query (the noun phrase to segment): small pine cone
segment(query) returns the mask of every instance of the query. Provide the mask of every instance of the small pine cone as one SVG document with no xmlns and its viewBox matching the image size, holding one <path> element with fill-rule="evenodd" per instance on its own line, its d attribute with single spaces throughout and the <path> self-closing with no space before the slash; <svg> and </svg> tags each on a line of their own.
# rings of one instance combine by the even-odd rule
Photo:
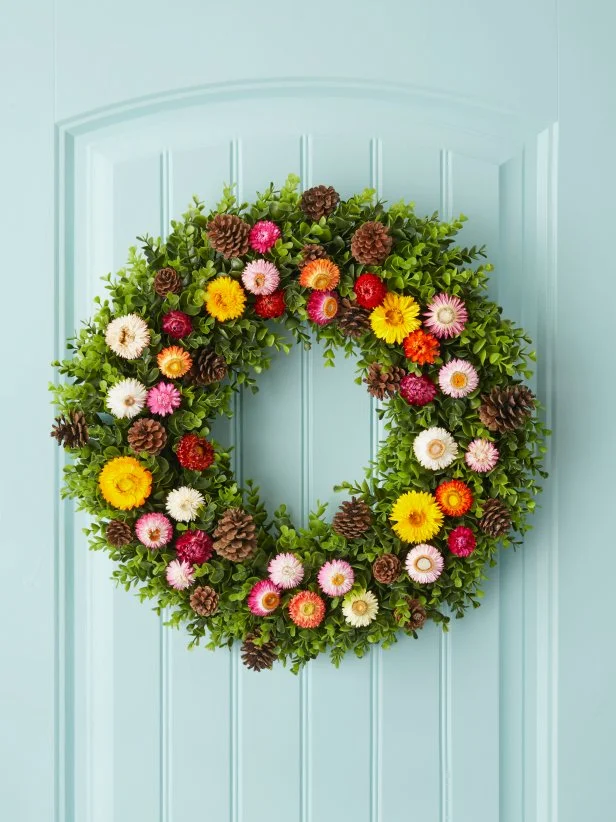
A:
<svg viewBox="0 0 616 822">
<path fill-rule="evenodd" d="M 79 448 L 85 446 L 89 440 L 89 434 L 85 416 L 81 410 L 73 410 L 68 417 L 63 414 L 55 419 L 50 435 L 57 440 L 58 444 L 62 445 L 66 448 Z"/>
<path fill-rule="evenodd" d="M 219 596 L 217 592 L 209 586 L 201 586 L 194 589 L 190 597 L 190 604 L 194 612 L 202 617 L 208 617 L 212 615 L 217 611 L 219 602 Z"/>
<path fill-rule="evenodd" d="M 370 330 L 370 312 L 353 302 L 347 298 L 342 298 L 337 317 L 338 327 L 344 336 L 352 338 L 360 338 Z"/>
<path fill-rule="evenodd" d="M 377 582 L 388 585 L 393 584 L 398 578 L 402 569 L 402 565 L 398 557 L 390 553 L 386 553 L 376 559 L 372 566 L 372 573 Z"/>
<path fill-rule="evenodd" d="M 250 225 L 238 216 L 230 214 L 218 214 L 207 226 L 207 235 L 211 247 L 227 259 L 239 257 L 247 253 L 250 248 L 249 238 L 250 232 Z"/>
<path fill-rule="evenodd" d="M 479 522 L 479 526 L 484 533 L 494 538 L 498 538 L 507 534 L 511 528 L 512 523 L 509 509 L 499 499 L 489 499 L 483 506 L 483 515 Z"/>
<path fill-rule="evenodd" d="M 269 641 L 260 646 L 255 644 L 254 640 L 258 638 L 258 634 L 249 634 L 244 640 L 241 647 L 241 655 L 243 664 L 251 670 L 258 672 L 267 669 L 271 669 L 276 658 L 274 650 L 275 644 L 273 641 Z"/>
<path fill-rule="evenodd" d="M 300 259 L 299 266 L 300 270 L 309 263 L 319 259 L 327 259 L 328 257 L 327 253 L 324 247 L 318 244 L 310 244 L 303 247 L 300 254 Z"/>
<path fill-rule="evenodd" d="M 108 543 L 114 547 L 121 547 L 132 542 L 134 538 L 132 528 L 125 522 L 118 520 L 113 520 L 108 523 L 105 536 Z"/>
<path fill-rule="evenodd" d="M 391 397 L 399 391 L 401 379 L 408 373 L 402 368 L 397 366 L 392 366 L 387 369 L 379 363 L 373 363 L 369 367 L 364 380 L 368 387 L 368 392 L 377 399 L 382 400 L 387 397 Z"/>
<path fill-rule="evenodd" d="M 494 387 L 489 394 L 482 397 L 482 404 L 479 409 L 479 417 L 485 427 L 494 432 L 506 432 L 516 430 L 525 424 L 535 406 L 535 398 L 529 387 L 522 385 L 514 385 L 504 388 Z"/>
<path fill-rule="evenodd" d="M 332 528 L 338 534 L 348 539 L 354 539 L 359 537 L 369 529 L 372 523 L 372 512 L 366 503 L 353 497 L 350 501 L 344 501 L 335 515 L 332 522 Z"/>
<path fill-rule="evenodd" d="M 217 354 L 212 348 L 205 347 L 200 349 L 193 354 L 193 364 L 186 377 L 187 381 L 192 384 L 203 385 L 208 385 L 212 383 L 221 381 L 227 376 L 227 364 L 223 357 Z"/>
<path fill-rule="evenodd" d="M 214 532 L 214 549 L 220 556 L 233 562 L 240 562 L 249 557 L 253 554 L 257 546 L 256 525 L 252 516 L 240 508 L 232 508 L 225 511 L 220 519 Z"/>
<path fill-rule="evenodd" d="M 167 442 L 167 435 L 164 427 L 159 421 L 149 418 L 143 418 L 136 421 L 129 429 L 127 435 L 128 444 L 135 453 L 144 452 L 154 456 L 160 454 Z"/>
<path fill-rule="evenodd" d="M 179 294 L 182 289 L 182 281 L 176 270 L 172 267 L 166 267 L 159 270 L 156 275 L 154 281 L 154 289 L 158 295 L 164 299 L 170 293 Z"/>
<path fill-rule="evenodd" d="M 383 263 L 391 251 L 393 240 L 389 233 L 388 228 L 379 222 L 367 222 L 360 226 L 353 235 L 351 242 L 351 253 L 357 262 L 368 265 L 379 265 Z"/>
<path fill-rule="evenodd" d="M 406 625 L 407 628 L 411 628 L 415 630 L 423 627 L 426 621 L 427 617 L 426 611 L 418 600 L 409 598 L 408 603 L 410 611 L 410 618 Z"/>
<path fill-rule="evenodd" d="M 320 185 L 308 189 L 302 194 L 300 205 L 302 211 L 314 222 L 318 222 L 323 216 L 327 217 L 335 210 L 340 201 L 340 197 L 333 187 Z"/>
</svg>

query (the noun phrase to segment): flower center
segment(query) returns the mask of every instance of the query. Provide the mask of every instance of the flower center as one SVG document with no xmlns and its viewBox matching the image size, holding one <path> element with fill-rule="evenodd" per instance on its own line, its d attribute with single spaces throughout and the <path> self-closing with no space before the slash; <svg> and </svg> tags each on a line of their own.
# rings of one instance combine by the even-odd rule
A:
<svg viewBox="0 0 616 822">
<path fill-rule="evenodd" d="M 276 608 L 279 602 L 279 596 L 274 592 L 269 592 L 265 594 L 262 600 L 263 607 L 268 610 L 272 610 Z"/>
<path fill-rule="evenodd" d="M 403 321 L 403 314 L 399 309 L 395 308 L 394 309 L 390 309 L 385 312 L 385 315 L 387 323 L 392 326 L 398 326 L 402 325 Z"/>
<path fill-rule="evenodd" d="M 429 455 L 432 459 L 438 459 L 443 456 L 446 450 L 445 444 L 442 440 L 438 439 L 433 439 L 428 443 L 427 447 L 427 451 Z"/>
<path fill-rule="evenodd" d="M 424 572 L 429 571 L 432 567 L 432 562 L 430 558 L 426 556 L 422 556 L 417 559 L 416 564 L 417 569 Z"/>
<path fill-rule="evenodd" d="M 135 402 L 135 398 L 132 396 L 128 396 L 124 398 L 124 405 L 127 407 L 131 407 Z"/>
<path fill-rule="evenodd" d="M 126 475 L 118 480 L 116 484 L 118 490 L 124 493 L 132 491 L 135 485 L 135 479 L 130 475 Z"/>
<path fill-rule="evenodd" d="M 367 603 L 363 600 L 357 600 L 352 604 L 351 608 L 354 614 L 360 616 L 364 615 L 367 611 L 368 607 Z"/>
<path fill-rule="evenodd" d="M 454 372 L 451 378 L 451 385 L 455 388 L 462 388 L 466 387 L 468 383 L 468 379 L 466 375 L 462 372 Z"/>
<path fill-rule="evenodd" d="M 345 579 L 345 577 L 342 573 L 338 572 L 339 573 L 334 574 L 331 579 L 331 583 L 335 586 L 340 586 L 344 583 Z"/>
<path fill-rule="evenodd" d="M 314 278 L 313 287 L 318 290 L 325 289 L 329 282 L 327 275 L 318 275 Z"/>
<path fill-rule="evenodd" d="M 176 357 L 169 360 L 167 364 L 167 371 L 174 375 L 179 375 L 183 369 L 183 363 L 181 359 Z"/>
<path fill-rule="evenodd" d="M 420 527 L 425 523 L 426 519 L 426 514 L 421 511 L 414 511 L 409 513 L 408 520 L 411 525 L 415 527 Z"/>
<path fill-rule="evenodd" d="M 454 508 L 458 506 L 461 502 L 461 496 L 457 492 L 453 491 L 447 495 L 446 500 L 446 504 L 450 507 Z"/>
<path fill-rule="evenodd" d="M 119 335 L 119 344 L 124 345 L 134 341 L 135 337 L 129 330 L 128 328 L 122 328 Z"/>
<path fill-rule="evenodd" d="M 260 272 L 259 272 L 255 274 L 254 279 L 254 285 L 259 288 L 261 288 L 265 283 L 265 277 L 264 273 Z"/>
<path fill-rule="evenodd" d="M 322 311 L 324 315 L 328 318 L 332 318 L 336 315 L 337 311 L 337 301 L 333 298 L 329 298 L 324 301 L 322 307 Z"/>
<path fill-rule="evenodd" d="M 155 542 L 159 541 L 161 535 L 160 532 L 160 528 L 153 528 L 148 531 L 148 537 L 150 541 Z"/>
<path fill-rule="evenodd" d="M 454 309 L 450 306 L 443 306 L 438 309 L 437 314 L 437 321 L 443 325 L 449 325 L 453 323 L 455 319 L 455 313 Z"/>
<path fill-rule="evenodd" d="M 312 602 L 303 602 L 300 609 L 303 616 L 313 616 L 315 609 L 315 604 Z"/>
</svg>

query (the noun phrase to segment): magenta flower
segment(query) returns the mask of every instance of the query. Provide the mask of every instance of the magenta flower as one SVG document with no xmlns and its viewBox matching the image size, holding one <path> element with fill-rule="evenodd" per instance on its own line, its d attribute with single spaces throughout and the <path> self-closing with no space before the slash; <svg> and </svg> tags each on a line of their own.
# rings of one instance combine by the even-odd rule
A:
<svg viewBox="0 0 616 822">
<path fill-rule="evenodd" d="M 192 332 L 192 322 L 190 316 L 181 311 L 174 310 L 167 313 L 163 316 L 162 323 L 162 328 L 163 332 L 176 339 L 180 339 Z"/>
<path fill-rule="evenodd" d="M 193 583 L 195 579 L 194 570 L 191 564 L 185 561 L 173 560 L 168 564 L 166 571 L 166 578 L 169 585 L 177 590 L 184 590 L 190 587 Z"/>
<path fill-rule="evenodd" d="M 191 530 L 185 532 L 176 540 L 175 547 L 179 559 L 194 565 L 200 565 L 208 561 L 211 557 L 213 553 L 213 542 L 210 536 L 205 532 L 201 530 Z"/>
<path fill-rule="evenodd" d="M 468 319 L 468 313 L 464 303 L 457 297 L 442 293 L 433 299 L 425 313 L 425 326 L 439 339 L 455 337 L 462 332 Z"/>
<path fill-rule="evenodd" d="M 249 239 L 251 248 L 260 253 L 265 253 L 271 249 L 275 244 L 277 240 L 281 236 L 281 232 L 278 226 L 271 221 L 263 220 L 255 223 L 250 232 Z"/>
<path fill-rule="evenodd" d="M 248 606 L 251 612 L 258 616 L 267 616 L 275 610 L 280 605 L 280 592 L 277 586 L 268 579 L 257 582 L 252 588 L 248 597 Z"/>
<path fill-rule="evenodd" d="M 330 291 L 318 291 L 314 290 L 309 296 L 306 307 L 309 319 L 313 322 L 319 325 L 325 325 L 332 321 L 338 313 L 339 304 L 336 292 Z"/>
<path fill-rule="evenodd" d="M 448 547 L 453 554 L 460 557 L 467 557 L 475 550 L 476 544 L 476 539 L 471 529 L 464 526 L 457 526 L 448 536 Z"/>
<path fill-rule="evenodd" d="M 148 391 L 147 396 L 147 405 L 151 413 L 163 416 L 172 414 L 181 404 L 181 395 L 179 391 L 172 383 L 160 382 Z"/>
<path fill-rule="evenodd" d="M 350 590 L 354 582 L 354 573 L 350 564 L 343 560 L 333 560 L 324 564 L 320 569 L 318 573 L 318 583 L 323 592 L 329 596 L 335 597 L 345 594 Z"/>
<path fill-rule="evenodd" d="M 419 406 L 423 406 L 433 401 L 437 393 L 436 385 L 425 375 L 418 376 L 409 374 L 402 378 L 400 385 L 400 394 L 410 405 Z"/>
<path fill-rule="evenodd" d="M 140 542 L 147 547 L 151 549 L 157 549 L 169 543 L 173 534 L 173 527 L 170 521 L 164 514 L 158 513 L 148 513 L 141 516 L 137 521 L 135 525 L 135 532 Z"/>
</svg>

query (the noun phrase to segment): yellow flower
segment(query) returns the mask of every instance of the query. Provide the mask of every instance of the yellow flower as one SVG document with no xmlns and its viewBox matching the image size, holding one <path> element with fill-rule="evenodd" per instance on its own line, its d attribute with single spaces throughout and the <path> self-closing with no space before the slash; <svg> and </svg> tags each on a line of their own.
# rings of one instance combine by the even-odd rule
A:
<svg viewBox="0 0 616 822">
<path fill-rule="evenodd" d="M 152 489 L 152 474 L 137 459 L 130 457 L 117 457 L 106 463 L 99 476 L 99 485 L 104 499 L 113 507 L 123 510 L 129 510 L 141 506 L 149 496 Z"/>
<path fill-rule="evenodd" d="M 403 494 L 394 503 L 390 519 L 394 523 L 393 528 L 402 541 L 412 543 L 424 543 L 438 533 L 443 523 L 443 514 L 432 495 L 426 492 L 411 491 Z"/>
<path fill-rule="evenodd" d="M 372 311 L 370 318 L 373 331 L 378 338 L 385 340 L 388 344 L 401 343 L 408 334 L 420 327 L 421 323 L 418 317 L 420 307 L 412 297 L 400 295 L 389 291 L 385 297 L 383 303 Z"/>
<path fill-rule="evenodd" d="M 171 379 L 176 379 L 186 374 L 190 369 L 192 365 L 192 359 L 187 351 L 179 346 L 171 346 L 162 350 L 157 357 L 158 366 L 163 375 Z"/>
<path fill-rule="evenodd" d="M 228 320 L 239 318 L 243 314 L 246 303 L 246 295 L 239 283 L 227 276 L 221 276 L 208 283 L 205 303 L 207 312 L 216 319 L 222 322 Z"/>
</svg>

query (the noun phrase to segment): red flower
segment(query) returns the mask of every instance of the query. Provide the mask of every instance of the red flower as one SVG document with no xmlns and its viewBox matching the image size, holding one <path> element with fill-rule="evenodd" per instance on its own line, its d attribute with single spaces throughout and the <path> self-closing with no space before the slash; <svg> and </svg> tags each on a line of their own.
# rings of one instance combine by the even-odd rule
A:
<svg viewBox="0 0 616 822">
<path fill-rule="evenodd" d="M 182 467 L 192 470 L 201 471 L 205 470 L 211 466 L 214 461 L 214 448 L 207 440 L 195 434 L 186 434 L 181 439 L 177 451 L 177 456 Z"/>
<path fill-rule="evenodd" d="M 435 397 L 437 393 L 436 385 L 425 375 L 419 376 L 409 374 L 402 378 L 400 385 L 400 394 L 410 405 L 419 406 L 423 406 L 431 402 Z"/>
<path fill-rule="evenodd" d="M 211 538 L 206 532 L 199 530 L 187 531 L 178 538 L 175 545 L 176 551 L 179 559 L 193 565 L 199 565 L 208 561 L 211 557 L 213 553 L 213 543 Z"/>
<path fill-rule="evenodd" d="M 254 308 L 256 314 L 261 317 L 267 319 L 271 319 L 279 317 L 284 314 L 286 306 L 285 302 L 284 291 L 278 290 L 269 295 L 260 295 L 256 297 Z"/>
<path fill-rule="evenodd" d="M 434 363 L 439 354 L 439 341 L 434 335 L 426 332 L 421 329 L 417 329 L 409 334 L 403 341 L 403 347 L 405 356 L 420 365 L 429 364 Z"/>
<path fill-rule="evenodd" d="M 174 310 L 167 313 L 163 316 L 162 323 L 162 329 L 165 333 L 174 338 L 179 339 L 189 334 L 192 330 L 192 325 L 191 318 L 184 312 Z"/>
<path fill-rule="evenodd" d="M 318 594 L 308 591 L 299 591 L 290 601 L 288 607 L 290 616 L 292 620 L 298 627 L 305 628 L 315 628 L 321 623 L 325 615 L 325 604 L 322 598 Z"/>
<path fill-rule="evenodd" d="M 464 526 L 458 526 L 448 535 L 448 545 L 450 550 L 454 555 L 462 557 L 467 557 L 475 550 L 476 544 L 476 539 L 471 529 Z"/>
<path fill-rule="evenodd" d="M 387 292 L 387 288 L 381 279 L 377 275 L 370 273 L 363 273 L 357 280 L 354 285 L 354 289 L 358 304 L 362 307 L 368 309 L 373 309 L 380 305 L 383 301 Z"/>
</svg>

